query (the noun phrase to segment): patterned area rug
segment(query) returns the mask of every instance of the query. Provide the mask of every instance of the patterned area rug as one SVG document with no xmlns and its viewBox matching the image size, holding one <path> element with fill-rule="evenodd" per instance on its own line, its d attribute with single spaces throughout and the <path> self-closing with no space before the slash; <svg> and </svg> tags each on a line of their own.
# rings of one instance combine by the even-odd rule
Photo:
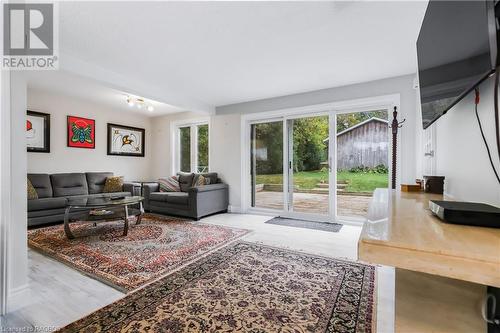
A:
<svg viewBox="0 0 500 333">
<path fill-rule="evenodd" d="M 240 241 L 227 246 L 107 306 L 63 328 L 61 332 L 233 332 L 252 332 L 256 333 L 275 332 L 372 332 L 374 307 L 375 267 L 364 264 L 317 256 Z"/>
<path fill-rule="evenodd" d="M 194 222 L 182 219 L 169 217 L 161 217 L 145 214 L 140 225 L 134 225 L 135 221 L 131 223 L 127 236 L 122 236 L 123 230 L 123 222 L 115 221 L 100 223 L 95 227 L 90 223 L 72 223 L 71 227 L 77 239 L 70 240 L 65 236 L 62 225 L 49 227 L 28 231 L 28 238 L 29 246 L 79 270 L 88 275 L 125 292 L 136 289 L 156 279 L 169 273 L 190 261 L 197 259 L 218 248 L 246 234 L 248 230 L 239 229 Z"/>
</svg>

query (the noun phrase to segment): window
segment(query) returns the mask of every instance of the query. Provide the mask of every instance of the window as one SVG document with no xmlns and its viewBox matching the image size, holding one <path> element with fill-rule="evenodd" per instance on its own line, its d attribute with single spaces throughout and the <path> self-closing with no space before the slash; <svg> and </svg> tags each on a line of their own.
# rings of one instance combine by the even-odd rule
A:
<svg viewBox="0 0 500 333">
<path fill-rule="evenodd" d="M 191 172 L 191 133 L 190 127 L 183 127 L 179 129 L 180 133 L 180 166 L 179 170 L 185 172 Z"/>
<path fill-rule="evenodd" d="M 209 160 L 209 148 L 208 143 L 209 139 L 208 134 L 208 124 L 197 125 L 197 159 L 196 168 L 197 172 L 208 172 Z"/>
<path fill-rule="evenodd" d="M 176 152 L 176 170 L 184 172 L 195 172 L 197 173 L 208 172 L 209 168 L 209 127 L 208 122 L 204 121 L 204 122 L 191 123 L 179 125 L 176 128 L 177 141 Z"/>
</svg>

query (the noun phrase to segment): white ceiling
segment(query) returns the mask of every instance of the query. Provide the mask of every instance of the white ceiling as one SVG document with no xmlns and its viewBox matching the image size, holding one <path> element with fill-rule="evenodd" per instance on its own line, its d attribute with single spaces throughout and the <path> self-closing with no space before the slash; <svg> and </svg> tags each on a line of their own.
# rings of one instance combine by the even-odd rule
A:
<svg viewBox="0 0 500 333">
<path fill-rule="evenodd" d="M 216 106 L 338 86 L 416 72 L 415 42 L 428 1 L 392 1 L 384 2 L 364 1 L 348 2 L 62 2 L 59 7 L 61 68 L 83 75 L 90 76 L 124 90 L 128 90 L 178 107 L 198 111 L 211 111 Z"/>
<path fill-rule="evenodd" d="M 149 99 L 145 100 L 146 104 L 154 106 L 154 110 L 150 112 L 144 108 L 130 107 L 126 102 L 127 96 L 136 97 L 142 97 L 123 91 L 112 88 L 102 83 L 77 75 L 62 71 L 27 71 L 24 73 L 27 80 L 29 89 L 47 91 L 91 101 L 103 105 L 108 106 L 114 109 L 152 117 L 185 111 L 177 107 Z"/>
</svg>

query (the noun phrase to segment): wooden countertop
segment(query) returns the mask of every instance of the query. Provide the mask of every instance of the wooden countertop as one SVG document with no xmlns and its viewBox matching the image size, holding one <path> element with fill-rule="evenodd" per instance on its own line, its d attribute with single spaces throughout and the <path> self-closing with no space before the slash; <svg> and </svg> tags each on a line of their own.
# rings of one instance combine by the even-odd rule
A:
<svg viewBox="0 0 500 333">
<path fill-rule="evenodd" d="M 455 225 L 443 223 L 431 213 L 428 207 L 428 201 L 432 199 L 440 200 L 443 196 L 435 194 L 403 192 L 377 188 L 369 208 L 367 221 L 364 225 L 358 244 L 358 255 L 360 260 L 375 263 L 463 280 L 493 286 L 500 287 L 500 229 Z"/>
</svg>

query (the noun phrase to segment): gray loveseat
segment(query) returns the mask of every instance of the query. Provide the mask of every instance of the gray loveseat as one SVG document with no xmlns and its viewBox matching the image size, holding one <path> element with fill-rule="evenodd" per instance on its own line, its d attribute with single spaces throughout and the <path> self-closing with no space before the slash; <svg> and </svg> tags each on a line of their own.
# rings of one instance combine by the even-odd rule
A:
<svg viewBox="0 0 500 333">
<path fill-rule="evenodd" d="M 221 182 L 216 173 L 207 173 L 201 174 L 206 178 L 210 178 L 210 184 L 198 187 L 192 186 L 199 174 L 191 174 L 182 173 L 178 174 L 181 192 L 160 192 L 159 183 L 145 183 L 143 186 L 144 206 L 147 211 L 170 215 L 175 215 L 189 217 L 199 221 L 201 217 L 221 212 L 227 212 L 229 202 L 228 185 Z"/>
<path fill-rule="evenodd" d="M 107 193 L 103 193 L 104 185 L 107 177 L 113 176 L 112 172 L 90 172 L 86 173 L 77 173 L 43 174 L 28 174 L 27 177 L 31 182 L 37 193 L 38 199 L 28 200 L 28 226 L 33 226 L 60 221 L 64 221 L 64 213 L 68 198 L 91 197 L 121 196 L 140 195 L 140 184 L 132 183 L 124 183 L 122 192 Z"/>
</svg>

